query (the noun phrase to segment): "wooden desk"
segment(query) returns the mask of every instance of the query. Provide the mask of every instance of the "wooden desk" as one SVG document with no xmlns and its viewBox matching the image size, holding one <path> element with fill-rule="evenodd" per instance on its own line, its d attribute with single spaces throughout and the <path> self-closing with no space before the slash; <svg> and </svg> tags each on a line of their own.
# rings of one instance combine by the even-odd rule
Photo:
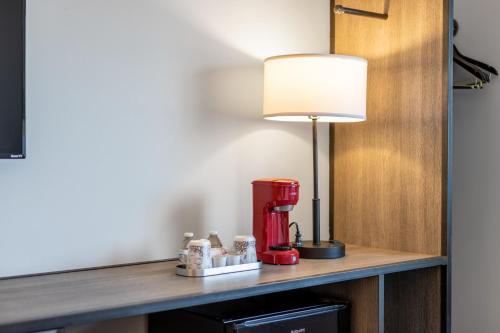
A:
<svg viewBox="0 0 500 333">
<path fill-rule="evenodd" d="M 43 330 L 149 313 L 262 294 L 321 285 L 367 277 L 447 264 L 447 257 L 393 251 L 353 246 L 348 246 L 346 258 L 334 260 L 301 260 L 301 264 L 294 266 L 275 266 L 265 265 L 262 270 L 202 278 L 186 278 L 175 275 L 175 261 L 169 261 L 44 275 L 0 280 L 0 332 L 21 332 Z"/>
</svg>

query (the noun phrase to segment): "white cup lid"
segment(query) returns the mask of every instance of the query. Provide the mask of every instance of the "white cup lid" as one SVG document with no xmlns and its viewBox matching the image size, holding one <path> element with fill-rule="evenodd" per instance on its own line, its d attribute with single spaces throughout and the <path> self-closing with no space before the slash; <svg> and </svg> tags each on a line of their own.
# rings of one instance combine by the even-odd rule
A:
<svg viewBox="0 0 500 333">
<path fill-rule="evenodd" d="M 218 231 L 211 231 L 210 230 L 209 235 L 218 235 Z"/>
<path fill-rule="evenodd" d="M 194 235 L 194 233 L 190 232 L 185 232 L 184 235 L 184 237 L 189 238 L 193 237 Z"/>
<path fill-rule="evenodd" d="M 205 239 L 200 239 L 196 240 L 191 240 L 188 244 L 188 246 L 210 246 L 211 244 L 209 240 Z"/>
<path fill-rule="evenodd" d="M 238 242 L 245 241 L 255 241 L 255 237 L 252 235 L 238 235 L 234 237 L 234 241 L 240 241 Z"/>
</svg>

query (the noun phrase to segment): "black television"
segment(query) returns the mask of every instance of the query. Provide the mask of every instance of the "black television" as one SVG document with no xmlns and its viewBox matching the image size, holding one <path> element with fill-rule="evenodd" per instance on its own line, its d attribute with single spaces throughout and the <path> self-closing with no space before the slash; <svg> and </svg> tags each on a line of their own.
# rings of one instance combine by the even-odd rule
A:
<svg viewBox="0 0 500 333">
<path fill-rule="evenodd" d="M 0 158 L 5 159 L 20 159 L 25 158 L 26 154 L 25 149 L 25 0 L 0 0 Z"/>
</svg>

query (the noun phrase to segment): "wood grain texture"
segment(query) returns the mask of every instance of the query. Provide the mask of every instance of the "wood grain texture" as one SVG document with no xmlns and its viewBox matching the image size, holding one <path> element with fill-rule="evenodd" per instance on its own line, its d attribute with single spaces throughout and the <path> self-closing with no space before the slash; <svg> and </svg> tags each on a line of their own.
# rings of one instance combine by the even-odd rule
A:
<svg viewBox="0 0 500 333">
<path fill-rule="evenodd" d="M 356 55 L 368 59 L 368 89 L 367 122 L 354 124 L 336 124 L 332 142 L 334 149 L 332 156 L 334 190 L 333 217 L 335 224 L 335 237 L 348 243 L 406 251 L 428 253 L 438 255 L 446 253 L 446 223 L 447 97 L 447 50 L 448 42 L 446 25 L 448 21 L 447 0 L 394 0 L 388 1 L 338 0 L 334 3 L 350 7 L 379 12 L 389 11 L 388 21 L 350 15 L 335 15 L 332 51 L 336 53 Z"/>
<path fill-rule="evenodd" d="M 378 332 L 379 318 L 378 304 L 379 300 L 379 280 L 378 276 L 354 280 L 313 288 L 312 291 L 320 295 L 329 296 L 349 300 L 351 304 L 351 333 L 373 333 Z"/>
<path fill-rule="evenodd" d="M 93 322 L 97 321 L 161 311 L 267 293 L 307 287 L 411 269 L 446 264 L 446 258 L 423 254 L 409 253 L 352 246 L 348 246 L 347 257 L 336 260 L 301 260 L 301 264 L 294 266 L 279 266 L 265 265 L 261 271 L 244 272 L 232 275 L 224 275 L 205 278 L 187 278 L 174 275 L 176 262 L 161 262 L 148 264 L 11 279 L 0 280 L 0 332 L 17 332 L 41 330 Z"/>
<path fill-rule="evenodd" d="M 390 274 L 385 276 L 385 332 L 388 333 L 419 333 L 423 332 L 430 333 L 445 332 L 443 325 L 442 310 L 443 288 L 441 288 L 442 280 L 441 268 L 436 267 L 413 271 Z"/>
</svg>

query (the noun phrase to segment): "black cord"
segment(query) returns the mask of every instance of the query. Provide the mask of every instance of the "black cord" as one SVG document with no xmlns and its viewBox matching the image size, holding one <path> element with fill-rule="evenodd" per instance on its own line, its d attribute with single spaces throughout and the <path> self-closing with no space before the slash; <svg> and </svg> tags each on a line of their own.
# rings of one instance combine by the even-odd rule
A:
<svg viewBox="0 0 500 333">
<path fill-rule="evenodd" d="M 302 245 L 302 235 L 300 232 L 299 224 L 297 222 L 293 222 L 289 224 L 289 228 L 292 228 L 290 227 L 295 226 L 296 230 L 295 235 L 295 247 L 301 247 Z"/>
</svg>

